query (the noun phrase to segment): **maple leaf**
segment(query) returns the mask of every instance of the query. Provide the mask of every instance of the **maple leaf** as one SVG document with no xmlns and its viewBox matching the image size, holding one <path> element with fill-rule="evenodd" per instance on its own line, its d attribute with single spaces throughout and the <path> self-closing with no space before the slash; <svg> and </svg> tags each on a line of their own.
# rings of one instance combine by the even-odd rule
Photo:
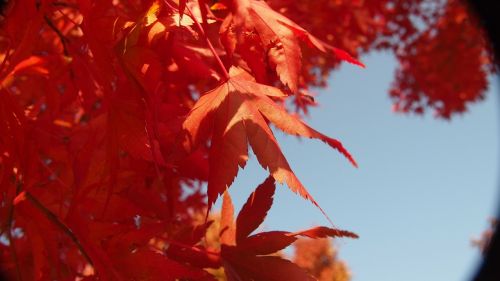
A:
<svg viewBox="0 0 500 281">
<path fill-rule="evenodd" d="M 214 280 L 213 278 L 209 278 L 208 273 L 203 270 L 181 264 L 166 258 L 164 255 L 147 249 L 140 249 L 128 255 L 124 255 L 119 261 L 123 272 L 126 273 L 130 280 L 173 280 L 171 281 L 180 280 Z"/>
<path fill-rule="evenodd" d="M 0 89 L 2 89 L 10 87 L 17 77 L 23 75 L 36 75 L 48 78 L 49 74 L 48 65 L 51 64 L 53 68 L 55 66 L 58 68 L 52 69 L 59 72 L 63 71 L 63 67 L 68 64 L 72 60 L 69 58 L 58 56 L 48 56 L 44 57 L 36 56 L 30 56 L 17 64 L 13 66 L 9 73 L 6 73 L 0 76 Z"/>
<path fill-rule="evenodd" d="M 239 213 L 235 223 L 233 217 L 234 208 L 228 192 L 224 193 L 220 227 L 221 255 L 222 263 L 229 280 L 282 280 L 284 275 L 289 276 L 287 280 L 316 280 L 302 269 L 290 261 L 274 256 L 267 256 L 285 248 L 297 240 L 297 236 L 305 236 L 310 238 L 341 237 L 358 238 L 356 234 L 348 231 L 324 227 L 317 227 L 293 233 L 285 231 L 274 231 L 258 233 L 250 236 L 264 220 L 272 205 L 275 188 L 275 182 L 273 177 L 269 176 L 249 197 Z M 274 270 L 265 270 L 271 268 Z"/>
<path fill-rule="evenodd" d="M 285 109 L 274 102 L 272 98 L 282 98 L 286 97 L 279 89 L 254 82 L 251 75 L 246 72 L 236 68 L 231 68 L 229 80 L 202 96 L 194 106 L 183 124 L 184 135 L 182 145 L 187 152 L 193 151 L 196 147 L 210 139 L 211 143 L 209 154 L 210 169 L 208 183 L 208 202 L 210 206 L 215 202 L 216 198 L 230 186 L 237 174 L 239 167 L 243 168 L 248 160 L 248 145 L 249 143 L 262 167 L 268 170 L 278 182 L 287 184 L 290 189 L 319 206 L 292 171 L 276 140 L 270 127 L 268 121 L 286 133 L 298 136 L 320 139 L 342 153 L 353 165 L 357 165 L 354 159 L 339 141 L 328 137 L 316 131 L 305 124 L 298 118 L 289 114 Z"/>
<path fill-rule="evenodd" d="M 243 58 L 257 75 L 261 74 L 265 68 L 264 62 L 258 59 L 254 53 L 256 49 L 263 48 L 267 54 L 269 61 L 274 67 L 282 83 L 287 86 L 295 94 L 299 87 L 299 78 L 302 57 L 299 42 L 299 38 L 323 52 L 331 51 L 340 59 L 364 67 L 364 65 L 352 57 L 346 52 L 329 45 L 315 37 L 289 19 L 274 10 L 263 1 L 251 0 L 235 0 L 233 3 L 233 13 L 229 14 L 222 25 L 220 31 L 224 45 L 229 54 L 233 54 L 238 47 Z M 261 46 L 255 44 L 255 36 L 258 36 Z"/>
</svg>

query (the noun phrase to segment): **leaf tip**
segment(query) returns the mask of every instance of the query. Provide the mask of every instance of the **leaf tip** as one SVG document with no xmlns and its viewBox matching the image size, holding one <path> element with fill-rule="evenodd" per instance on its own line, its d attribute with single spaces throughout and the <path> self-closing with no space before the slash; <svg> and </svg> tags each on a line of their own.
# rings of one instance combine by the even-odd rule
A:
<svg viewBox="0 0 500 281">
<path fill-rule="evenodd" d="M 355 58 L 353 57 L 347 52 L 341 49 L 333 47 L 332 49 L 334 54 L 341 60 L 343 60 L 349 63 L 359 66 L 364 69 L 366 68 L 365 64 L 364 64 Z"/>
</svg>

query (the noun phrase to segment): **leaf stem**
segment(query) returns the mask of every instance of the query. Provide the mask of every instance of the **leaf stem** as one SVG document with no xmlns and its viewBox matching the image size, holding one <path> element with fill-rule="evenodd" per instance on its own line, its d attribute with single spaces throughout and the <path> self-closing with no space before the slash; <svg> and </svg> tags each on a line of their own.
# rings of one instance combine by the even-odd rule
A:
<svg viewBox="0 0 500 281">
<path fill-rule="evenodd" d="M 207 44 L 224 74 L 224 77 L 227 81 L 230 77 L 229 74 L 227 70 L 212 44 L 208 37 L 207 36 L 204 29 L 198 21 L 189 7 L 189 5 L 186 5 L 186 10 L 188 11 L 190 16 L 193 20 L 195 24 L 204 38 Z"/>
<path fill-rule="evenodd" d="M 14 200 L 13 200 L 9 209 L 7 227 L 7 237 L 9 241 L 9 246 L 11 255 L 16 267 L 16 276 L 18 281 L 22 281 L 22 276 L 18 258 L 15 245 L 14 239 L 12 235 L 14 216 Z M 21 190 L 21 183 L 17 182 L 16 185 L 16 190 L 15 195 L 17 196 Z"/>
<path fill-rule="evenodd" d="M 48 209 L 39 201 L 28 192 L 25 191 L 25 198 L 29 201 L 47 217 L 51 221 L 63 231 L 75 244 L 88 263 L 93 266 L 94 265 L 90 257 L 83 247 L 78 239 L 71 229 L 62 222 L 53 212 Z"/>
</svg>

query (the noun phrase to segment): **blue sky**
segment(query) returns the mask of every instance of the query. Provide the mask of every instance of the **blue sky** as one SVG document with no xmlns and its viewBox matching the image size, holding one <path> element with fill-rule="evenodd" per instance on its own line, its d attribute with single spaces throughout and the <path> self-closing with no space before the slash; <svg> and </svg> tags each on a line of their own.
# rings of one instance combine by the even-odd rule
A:
<svg viewBox="0 0 500 281">
<path fill-rule="evenodd" d="M 471 239 L 478 236 L 488 225 L 488 219 L 495 214 L 498 182 L 499 155 L 498 146 L 498 105 L 496 80 L 492 85 L 486 100 L 471 106 L 468 113 L 454 118 L 450 122 L 436 119 L 430 113 L 425 116 L 402 115 L 393 113 L 387 92 L 394 75 L 396 62 L 390 54 L 376 53 L 363 58 L 366 69 L 345 65 L 331 76 L 328 89 L 317 90 L 320 106 L 312 111 L 307 121 L 314 128 L 332 137 L 340 139 L 356 158 L 360 165 L 359 169 L 354 168 L 335 151 L 319 141 L 291 137 L 275 131 L 289 162 L 297 175 L 338 227 L 354 231 L 362 237 L 358 240 L 345 239 L 334 241 L 339 249 L 341 258 L 347 262 L 353 274 L 353 281 L 377 281 L 468 280 L 479 258 L 478 250 L 471 246 Z M 284 186 L 280 186 L 272 209 L 263 228 L 269 230 L 297 230 L 316 225 L 329 225 L 317 208 L 294 194 Z M 253 156 L 244 170 L 239 175 L 231 189 L 236 208 L 241 207 L 249 193 L 267 176 Z"/>
</svg>

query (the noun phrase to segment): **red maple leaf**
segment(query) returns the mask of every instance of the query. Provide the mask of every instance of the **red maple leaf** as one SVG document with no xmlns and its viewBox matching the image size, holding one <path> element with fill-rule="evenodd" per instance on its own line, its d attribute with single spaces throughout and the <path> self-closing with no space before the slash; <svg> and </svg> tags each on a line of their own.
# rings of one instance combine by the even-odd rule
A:
<svg viewBox="0 0 500 281">
<path fill-rule="evenodd" d="M 297 232 L 277 231 L 263 232 L 251 235 L 264 220 L 272 204 L 275 190 L 275 181 L 270 175 L 249 197 L 239 213 L 235 223 L 233 217 L 234 209 L 228 192 L 224 193 L 220 227 L 221 255 L 222 263 L 229 280 L 282 280 L 283 276 L 287 276 L 287 280 L 315 280 L 302 269 L 288 260 L 275 256 L 267 256 L 285 248 L 297 240 L 297 236 L 305 236 L 311 238 L 334 237 L 341 237 L 358 238 L 356 234 L 348 231 L 324 227 L 317 227 Z"/>
<path fill-rule="evenodd" d="M 228 53 L 233 54 L 237 48 L 242 57 L 248 64 L 257 77 L 262 76 L 266 67 L 260 58 L 267 56 L 269 62 L 274 68 L 282 83 L 287 86 L 295 94 L 299 87 L 299 78 L 302 57 L 299 43 L 299 39 L 324 52 L 331 51 L 340 59 L 362 66 L 365 66 L 352 57 L 346 52 L 329 45 L 315 37 L 289 19 L 269 7 L 264 1 L 250 0 L 234 0 L 232 7 L 232 13 L 227 16 L 221 27 L 221 39 Z M 260 50 L 263 54 L 256 54 L 256 50 Z"/>
<path fill-rule="evenodd" d="M 269 125 L 271 123 L 284 132 L 293 135 L 319 139 L 341 152 L 353 165 L 357 165 L 354 159 L 339 141 L 326 136 L 311 128 L 296 117 L 291 115 L 273 100 L 286 97 L 279 89 L 254 82 L 250 74 L 240 69 L 231 68 L 229 79 L 216 88 L 203 95 L 196 103 L 183 124 L 184 135 L 182 142 L 184 149 L 189 152 L 209 140 L 211 141 L 209 156 L 210 169 L 208 184 L 208 199 L 209 207 L 230 186 L 237 174 L 239 167 L 244 168 L 248 158 L 248 145 L 250 145 L 262 167 L 270 172 L 273 177 L 280 183 L 286 183 L 290 189 L 305 198 L 318 205 L 292 171 Z"/>
</svg>

